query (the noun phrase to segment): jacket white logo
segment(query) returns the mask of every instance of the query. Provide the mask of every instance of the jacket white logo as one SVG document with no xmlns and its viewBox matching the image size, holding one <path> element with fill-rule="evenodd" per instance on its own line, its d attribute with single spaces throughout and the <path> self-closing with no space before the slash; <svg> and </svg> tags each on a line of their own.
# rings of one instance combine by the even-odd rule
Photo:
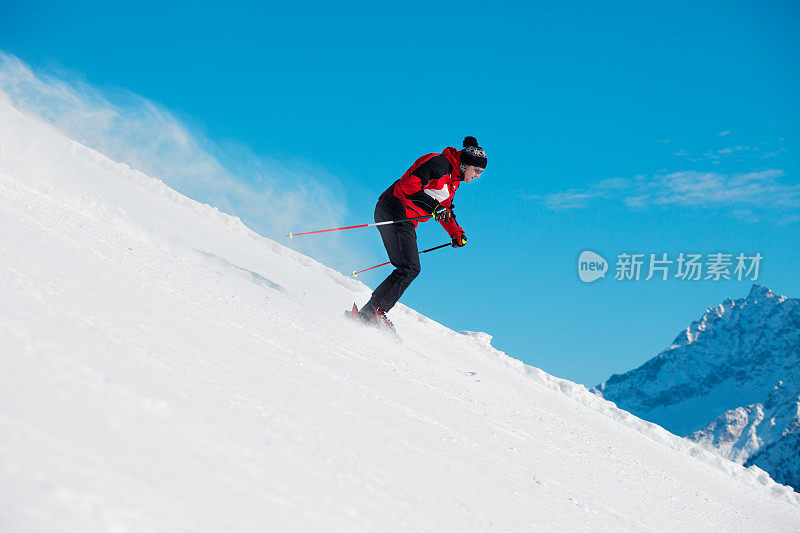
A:
<svg viewBox="0 0 800 533">
<path fill-rule="evenodd" d="M 424 189 L 424 192 L 440 203 L 447 199 L 450 195 L 449 189 L 446 184 L 439 189 Z"/>
</svg>

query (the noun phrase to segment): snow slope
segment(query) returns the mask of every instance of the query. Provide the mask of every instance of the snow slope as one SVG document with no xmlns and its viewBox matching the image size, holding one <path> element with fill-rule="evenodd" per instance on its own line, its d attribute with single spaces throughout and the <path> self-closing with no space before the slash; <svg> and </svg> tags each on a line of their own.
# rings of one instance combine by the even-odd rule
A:
<svg viewBox="0 0 800 533">
<path fill-rule="evenodd" d="M 549 376 L 492 348 L 487 334 L 451 331 L 402 305 L 392 313 L 403 344 L 341 319 L 343 308 L 366 299 L 370 289 L 247 229 L 238 219 L 190 200 L 159 182 L 66 138 L 39 120 L 19 114 L 0 92 L 0 408 L 0 531 L 597 531 L 687 530 L 787 531 L 800 529 L 800 497 L 756 468 L 745 469 L 620 410 L 576 384 Z"/>
</svg>

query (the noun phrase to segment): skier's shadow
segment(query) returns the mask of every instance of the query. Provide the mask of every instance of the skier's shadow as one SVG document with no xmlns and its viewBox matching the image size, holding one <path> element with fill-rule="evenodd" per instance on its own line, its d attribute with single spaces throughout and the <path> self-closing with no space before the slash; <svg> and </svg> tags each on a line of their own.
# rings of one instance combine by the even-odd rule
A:
<svg viewBox="0 0 800 533">
<path fill-rule="evenodd" d="M 211 260 L 215 263 L 233 272 L 247 275 L 254 284 L 265 286 L 269 288 L 288 295 L 288 291 L 282 286 L 272 281 L 258 273 L 231 263 L 225 259 L 215 254 L 203 251 L 203 250 L 196 249 L 194 250 L 206 258 Z"/>
</svg>

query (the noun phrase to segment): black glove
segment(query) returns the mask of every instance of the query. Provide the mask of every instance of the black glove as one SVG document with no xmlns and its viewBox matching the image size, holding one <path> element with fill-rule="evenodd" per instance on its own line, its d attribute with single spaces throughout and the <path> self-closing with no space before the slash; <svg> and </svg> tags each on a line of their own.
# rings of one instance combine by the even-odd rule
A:
<svg viewBox="0 0 800 533">
<path fill-rule="evenodd" d="M 452 213 L 449 208 L 440 205 L 436 205 L 438 206 L 433 210 L 432 215 L 437 221 L 446 221 L 450 219 L 452 215 Z"/>
<path fill-rule="evenodd" d="M 467 239 L 465 234 L 462 230 L 462 232 L 458 233 L 452 237 L 452 247 L 462 247 L 466 245 Z"/>
</svg>

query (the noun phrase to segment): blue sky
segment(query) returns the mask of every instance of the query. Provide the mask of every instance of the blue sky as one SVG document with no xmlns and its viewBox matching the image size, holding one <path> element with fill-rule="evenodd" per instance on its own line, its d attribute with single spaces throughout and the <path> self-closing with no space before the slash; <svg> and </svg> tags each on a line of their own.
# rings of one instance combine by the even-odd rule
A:
<svg viewBox="0 0 800 533">
<path fill-rule="evenodd" d="M 232 211 L 265 235 L 280 240 L 280 231 L 316 230 L 319 223 L 357 224 L 369 221 L 376 197 L 420 155 L 458 144 L 465 135 L 475 135 L 488 154 L 489 167 L 480 179 L 458 190 L 456 212 L 470 240 L 466 249 L 437 251 L 424 257 L 422 272 L 401 301 L 453 328 L 489 331 L 496 347 L 561 377 L 592 385 L 654 357 L 709 306 L 747 294 L 752 281 L 615 281 L 613 275 L 589 285 L 579 281 L 576 264 L 581 250 L 592 249 L 613 263 L 618 253 L 762 253 L 759 283 L 788 296 L 800 297 L 800 161 L 797 155 L 800 131 L 800 34 L 800 4 L 793 2 L 709 2 L 447 3 L 289 3 L 5 2 L 0 20 L 0 49 L 20 59 L 38 74 L 67 80 L 89 103 L 142 117 L 128 133 L 141 141 L 144 124 L 154 128 L 149 102 L 197 140 L 197 150 L 172 159 L 162 150 L 151 158 L 116 152 L 190 195 Z M 382 262 L 386 258 L 375 230 L 357 230 L 346 235 L 311 237 L 294 245 L 344 272 Z M 152 163 L 203 159 L 208 154 L 231 172 L 228 180 L 198 191 L 192 167 Z M 427 222 L 418 232 L 421 247 L 448 241 L 440 226 Z M 110 137 L 123 128 L 106 126 L 102 134 L 80 133 L 115 152 Z M 361 276 L 374 287 L 388 270 Z M 282 211 L 293 213 L 289 219 L 266 218 Z"/>
</svg>

